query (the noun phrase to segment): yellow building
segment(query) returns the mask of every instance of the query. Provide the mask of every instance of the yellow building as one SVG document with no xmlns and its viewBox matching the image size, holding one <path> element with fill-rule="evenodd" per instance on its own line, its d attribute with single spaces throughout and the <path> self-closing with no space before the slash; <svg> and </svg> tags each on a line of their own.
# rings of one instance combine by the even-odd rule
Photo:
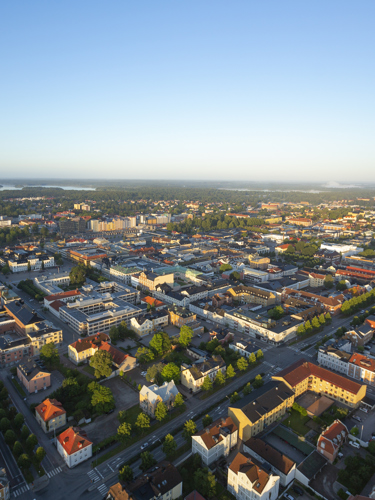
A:
<svg viewBox="0 0 375 500">
<path fill-rule="evenodd" d="M 254 269 L 267 270 L 268 266 L 270 263 L 270 259 L 267 257 L 261 256 L 257 254 L 250 254 L 248 257 L 249 262 L 249 266 Z"/>
<path fill-rule="evenodd" d="M 170 273 L 161 275 L 151 272 L 141 272 L 139 276 L 139 285 L 143 288 L 145 288 L 151 291 L 155 290 L 157 285 L 167 284 L 172 286 L 174 282 L 174 273 Z"/>
<path fill-rule="evenodd" d="M 242 285 L 229 289 L 228 291 L 234 300 L 239 300 L 243 303 L 251 303 L 260 304 L 263 306 L 268 306 L 272 305 L 276 303 L 276 295 L 270 291 L 262 290 L 258 288 L 249 286 Z"/>
<path fill-rule="evenodd" d="M 327 396 L 351 407 L 358 407 L 361 401 L 366 396 L 366 385 L 355 382 L 343 376 L 309 362 L 303 359 L 301 359 L 272 377 L 274 380 L 283 382 L 293 389 L 296 397 L 308 390 L 323 395 Z"/>
<path fill-rule="evenodd" d="M 243 398 L 242 400 L 228 408 L 228 415 L 233 419 L 239 430 L 239 439 L 246 441 L 257 434 L 262 431 L 268 426 L 285 415 L 286 411 L 291 408 L 294 402 L 294 391 L 285 382 L 271 381 L 258 390 Z"/>
</svg>

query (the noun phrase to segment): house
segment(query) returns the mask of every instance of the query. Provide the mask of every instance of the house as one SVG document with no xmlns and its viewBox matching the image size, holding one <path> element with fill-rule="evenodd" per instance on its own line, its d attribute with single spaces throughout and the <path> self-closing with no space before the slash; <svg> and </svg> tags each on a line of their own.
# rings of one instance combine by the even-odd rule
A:
<svg viewBox="0 0 375 500">
<path fill-rule="evenodd" d="M 256 500 L 274 500 L 278 497 L 280 478 L 268 472 L 253 462 L 249 454 L 238 452 L 228 469 L 227 489 L 239 500 L 250 498 Z"/>
<path fill-rule="evenodd" d="M 86 433 L 78 427 L 70 427 L 57 437 L 57 450 L 62 457 L 69 468 L 73 468 L 80 463 L 92 457 L 92 443 L 86 437 Z"/>
<path fill-rule="evenodd" d="M 358 407 L 363 398 L 366 396 L 366 385 L 360 384 L 343 376 L 309 362 L 304 359 L 301 359 L 271 377 L 275 380 L 283 381 L 287 386 L 294 390 L 296 397 L 302 394 L 308 390 L 322 395 L 326 395 L 332 399 L 351 407 Z"/>
<path fill-rule="evenodd" d="M 182 496 L 182 479 L 176 467 L 172 464 L 166 461 L 160 462 L 149 470 L 137 477 L 137 479 L 128 485 L 127 489 L 132 498 L 139 500 L 153 500 L 157 498 L 159 500 L 175 500 Z"/>
<path fill-rule="evenodd" d="M 7 473 L 5 468 L 1 468 L 0 471 L 0 500 L 10 500 L 10 484 L 9 480 L 7 476 Z"/>
<path fill-rule="evenodd" d="M 17 376 L 20 381 L 29 393 L 36 393 L 41 390 L 44 390 L 51 386 L 51 377 L 50 373 L 40 369 L 34 362 L 34 361 L 30 359 L 26 362 L 20 363 L 17 367 Z"/>
<path fill-rule="evenodd" d="M 203 464 L 207 466 L 221 457 L 227 457 L 232 449 L 237 445 L 238 433 L 237 427 L 231 418 L 227 417 L 218 419 L 206 428 L 198 432 L 192 436 L 192 454 L 198 453 L 201 456 Z"/>
<path fill-rule="evenodd" d="M 132 495 L 128 493 L 125 486 L 119 482 L 114 485 L 110 487 L 106 496 L 105 495 L 105 500 L 135 500 L 135 499 Z"/>
<path fill-rule="evenodd" d="M 187 325 L 192 322 L 196 321 L 196 314 L 192 312 L 188 309 L 184 307 L 181 307 L 174 305 L 168 308 L 168 312 L 171 324 L 180 328 L 185 325 Z"/>
<path fill-rule="evenodd" d="M 165 304 L 161 301 L 157 299 L 150 296 L 147 296 L 143 298 L 142 297 L 141 302 L 145 303 L 153 309 L 158 310 L 163 309 L 165 306 Z"/>
<path fill-rule="evenodd" d="M 213 383 L 219 370 L 225 375 L 226 367 L 225 363 L 222 357 L 213 355 L 212 358 L 199 359 L 191 365 L 183 363 L 181 367 L 181 384 L 188 388 L 193 393 L 200 391 L 205 378 L 205 377 L 209 377 Z"/>
<path fill-rule="evenodd" d="M 173 285 L 174 281 L 174 273 L 168 273 L 159 275 L 153 272 L 147 272 L 141 272 L 139 276 L 139 284 L 143 289 L 147 289 L 151 291 L 154 291 L 158 285 L 166 284 Z"/>
<path fill-rule="evenodd" d="M 280 484 L 285 487 L 295 478 L 296 470 L 296 463 L 271 445 L 261 439 L 252 437 L 243 444 L 243 451 L 262 463 L 268 463 L 270 466 L 272 471 L 275 475 L 280 477 Z"/>
<path fill-rule="evenodd" d="M 133 369 L 136 367 L 137 362 L 136 358 L 130 355 L 126 354 L 113 346 L 107 342 L 103 342 L 97 349 L 109 352 L 112 358 L 112 362 L 115 369 L 116 374 L 122 372 L 124 373 Z"/>
<path fill-rule="evenodd" d="M 374 331 L 372 327 L 368 323 L 364 323 L 364 324 L 357 328 L 357 330 L 351 330 L 345 333 L 344 339 L 349 339 L 353 346 L 357 347 L 366 345 L 373 337 Z"/>
<path fill-rule="evenodd" d="M 184 500 L 207 500 L 196 490 L 194 490 L 185 497 Z"/>
<path fill-rule="evenodd" d="M 315 273 L 309 273 L 309 283 L 310 287 L 321 287 L 324 285 L 324 281 L 327 275 Z"/>
<path fill-rule="evenodd" d="M 35 412 L 36 420 L 42 428 L 45 433 L 55 430 L 66 425 L 66 412 L 62 406 L 62 404 L 55 399 L 51 399 L 47 398 L 47 399 L 37 406 L 36 405 Z"/>
<path fill-rule="evenodd" d="M 100 345 L 104 342 L 110 342 L 110 339 L 108 335 L 104 333 L 98 333 L 78 340 L 68 346 L 68 355 L 70 360 L 77 365 L 81 362 L 85 362 L 89 357 L 93 356 Z"/>
<path fill-rule="evenodd" d="M 374 386 L 375 384 L 375 360 L 359 353 L 354 353 L 350 358 L 348 365 L 348 375 L 353 378 L 369 385 Z"/>
<path fill-rule="evenodd" d="M 169 382 L 165 382 L 159 387 L 156 383 L 148 387 L 144 385 L 141 390 L 139 394 L 140 402 L 140 406 L 143 411 L 155 419 L 155 411 L 157 406 L 161 401 L 165 404 L 168 410 L 172 408 L 174 403 L 175 397 L 179 392 L 173 380 Z"/>
<path fill-rule="evenodd" d="M 249 359 L 250 355 L 254 352 L 255 356 L 259 349 L 257 346 L 250 341 L 241 340 L 229 344 L 228 347 L 233 350 L 237 352 L 242 357 L 246 357 L 244 358 Z"/>
<path fill-rule="evenodd" d="M 351 357 L 351 353 L 346 352 L 339 349 L 331 345 L 325 345 L 319 347 L 318 352 L 318 356 L 317 360 L 320 365 L 329 369 L 348 375 L 349 361 Z"/>
<path fill-rule="evenodd" d="M 288 409 L 291 408 L 294 402 L 294 390 L 282 381 L 270 381 L 260 388 L 256 390 L 228 408 L 228 414 L 237 426 L 239 430 L 239 439 L 246 441 L 260 432 L 285 414 Z"/>
<path fill-rule="evenodd" d="M 130 323 L 130 328 L 141 337 L 161 330 L 168 325 L 169 321 L 169 316 L 167 311 L 163 309 L 148 313 L 143 316 L 135 317 L 131 318 Z"/>
<path fill-rule="evenodd" d="M 349 434 L 347 427 L 339 420 L 335 420 L 332 424 L 323 431 L 320 435 L 317 442 L 317 449 L 322 455 L 326 457 L 331 464 L 333 463 L 336 458 L 341 446 L 344 444 Z"/>
</svg>

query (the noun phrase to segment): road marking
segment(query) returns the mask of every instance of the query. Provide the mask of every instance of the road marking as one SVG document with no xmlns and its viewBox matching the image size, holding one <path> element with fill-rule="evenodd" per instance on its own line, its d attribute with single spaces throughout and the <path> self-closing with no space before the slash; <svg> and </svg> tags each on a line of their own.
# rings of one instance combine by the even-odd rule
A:
<svg viewBox="0 0 375 500">
<path fill-rule="evenodd" d="M 24 485 L 26 486 L 23 486 L 14 491 L 12 491 L 13 496 L 16 497 L 24 493 L 30 489 L 28 485 Z"/>
<path fill-rule="evenodd" d="M 97 488 L 98 490 L 101 495 L 105 495 L 108 491 L 108 488 L 104 482 L 102 485 L 101 485 Z"/>
<path fill-rule="evenodd" d="M 91 481 L 95 483 L 96 482 L 100 480 L 100 478 L 97 473 L 96 469 L 92 470 L 87 473 Z"/>
<path fill-rule="evenodd" d="M 50 478 L 58 474 L 63 471 L 62 470 L 61 467 L 58 467 L 56 468 L 51 471 L 47 472 L 47 476 Z"/>
</svg>

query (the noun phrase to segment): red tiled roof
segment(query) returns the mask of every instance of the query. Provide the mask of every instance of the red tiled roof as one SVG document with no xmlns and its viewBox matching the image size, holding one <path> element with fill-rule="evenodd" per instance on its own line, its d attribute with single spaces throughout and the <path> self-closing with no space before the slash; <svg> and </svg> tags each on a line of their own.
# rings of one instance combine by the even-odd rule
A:
<svg viewBox="0 0 375 500">
<path fill-rule="evenodd" d="M 235 457 L 229 467 L 236 475 L 240 472 L 245 474 L 249 479 L 253 485 L 253 489 L 258 493 L 261 494 L 267 484 L 269 479 L 269 475 L 262 469 L 258 466 L 252 462 L 251 456 L 245 453 L 238 453 Z"/>
<path fill-rule="evenodd" d="M 297 361 L 285 369 L 275 374 L 275 377 L 282 378 L 292 387 L 294 387 L 312 375 L 326 381 L 351 393 L 357 394 L 362 386 L 360 384 L 324 368 L 318 366 L 304 359 L 302 359 Z"/>
<path fill-rule="evenodd" d="M 60 300 L 56 300 L 52 302 L 48 305 L 57 311 L 59 311 L 60 307 L 62 307 L 66 305 L 65 303 Z"/>
<path fill-rule="evenodd" d="M 356 353 L 354 354 L 353 354 L 349 360 L 349 362 L 361 367 L 370 371 L 375 372 L 375 360 L 367 357 L 367 356 L 360 354 Z"/>
<path fill-rule="evenodd" d="M 348 430 L 344 424 L 340 420 L 335 420 L 319 437 L 317 445 L 318 449 L 320 448 L 328 453 L 333 454 L 343 443 L 345 439 L 348 435 Z M 321 444 L 324 443 L 324 445 Z"/>
<path fill-rule="evenodd" d="M 106 342 L 109 340 L 109 336 L 107 334 L 103 333 L 99 333 L 94 335 L 93 335 L 83 338 L 78 339 L 78 340 L 70 345 L 73 348 L 78 352 L 82 352 L 88 349 L 93 348 L 98 348 L 98 347 L 102 342 Z"/>
<path fill-rule="evenodd" d="M 70 427 L 58 436 L 57 438 L 59 442 L 67 453 L 69 456 L 84 448 L 92 444 L 89 440 L 87 440 L 80 428 L 76 427 Z"/>
<path fill-rule="evenodd" d="M 41 417 L 45 422 L 53 418 L 55 418 L 66 413 L 66 412 L 62 406 L 62 404 L 55 399 L 51 399 L 47 398 L 47 399 L 36 407 L 35 410 Z"/>
<path fill-rule="evenodd" d="M 237 426 L 234 423 L 230 416 L 225 419 L 219 419 L 214 422 L 209 426 L 201 431 L 197 432 L 194 436 L 200 436 L 208 450 L 212 448 L 223 440 L 221 433 L 221 429 L 227 428 L 230 434 L 233 434 L 237 430 Z"/>
<path fill-rule="evenodd" d="M 98 348 L 101 350 L 109 352 L 111 354 L 113 361 L 116 365 L 120 366 L 127 357 L 128 355 L 117 349 L 111 345 L 107 342 L 103 342 Z"/>
<path fill-rule="evenodd" d="M 160 307 L 164 305 L 165 304 L 161 301 L 152 297 L 148 296 L 145 297 L 140 300 L 148 304 L 153 305 L 156 307 Z"/>
<path fill-rule="evenodd" d="M 71 290 L 73 291 L 68 291 L 53 295 L 46 296 L 45 299 L 48 301 L 60 300 L 64 298 L 74 297 L 82 294 L 77 290 Z"/>
</svg>

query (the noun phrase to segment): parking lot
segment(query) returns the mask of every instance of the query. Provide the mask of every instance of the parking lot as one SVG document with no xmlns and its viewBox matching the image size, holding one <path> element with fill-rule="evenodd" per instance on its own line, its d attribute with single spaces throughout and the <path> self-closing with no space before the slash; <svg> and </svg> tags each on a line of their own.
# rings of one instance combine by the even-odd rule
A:
<svg viewBox="0 0 375 500">
<path fill-rule="evenodd" d="M 349 430 L 355 426 L 359 428 L 360 434 L 357 436 L 364 441 L 369 441 L 372 436 L 372 432 L 375 432 L 375 410 L 369 410 L 367 414 L 359 409 L 357 409 L 350 418 L 347 419 L 346 422 Z M 353 416 L 361 419 L 361 421 L 356 420 Z"/>
</svg>

